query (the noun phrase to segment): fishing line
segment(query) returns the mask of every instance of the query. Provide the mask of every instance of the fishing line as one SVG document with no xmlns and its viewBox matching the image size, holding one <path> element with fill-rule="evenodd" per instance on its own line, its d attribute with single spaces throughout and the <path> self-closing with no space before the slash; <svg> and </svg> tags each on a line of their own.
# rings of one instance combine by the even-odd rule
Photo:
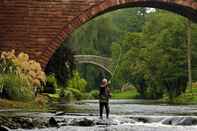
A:
<svg viewBox="0 0 197 131">
<path fill-rule="evenodd" d="M 119 53 L 120 51 L 119 55 L 118 60 L 116 64 L 115 68 L 109 81 L 110 85 L 112 81 L 115 73 L 116 73 L 116 71 L 118 68 L 122 54 L 121 44 L 119 50 L 120 50 Z"/>
</svg>

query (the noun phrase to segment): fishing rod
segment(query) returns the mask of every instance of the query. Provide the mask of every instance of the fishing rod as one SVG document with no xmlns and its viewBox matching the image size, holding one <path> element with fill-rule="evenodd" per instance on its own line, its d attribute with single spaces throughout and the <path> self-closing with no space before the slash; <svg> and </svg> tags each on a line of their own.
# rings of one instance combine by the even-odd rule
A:
<svg viewBox="0 0 197 131">
<path fill-rule="evenodd" d="M 118 68 L 122 54 L 122 49 L 120 43 L 119 46 L 120 44 L 119 49 L 119 53 L 120 51 L 119 55 L 118 60 L 115 67 L 114 71 L 112 73 L 111 77 L 109 81 L 109 83 L 110 85 L 112 81 L 115 73 L 116 73 L 116 71 Z"/>
</svg>

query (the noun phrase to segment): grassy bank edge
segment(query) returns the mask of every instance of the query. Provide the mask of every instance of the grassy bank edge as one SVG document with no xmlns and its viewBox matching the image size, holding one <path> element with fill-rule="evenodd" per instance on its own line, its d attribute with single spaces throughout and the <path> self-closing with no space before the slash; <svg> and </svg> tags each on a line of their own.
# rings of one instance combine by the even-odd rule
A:
<svg viewBox="0 0 197 131">
<path fill-rule="evenodd" d="M 0 109 L 18 109 L 30 111 L 46 111 L 48 107 L 47 108 L 48 96 L 46 95 L 39 95 L 34 99 L 36 100 L 28 101 L 17 101 L 4 99 L 0 99 Z"/>
</svg>

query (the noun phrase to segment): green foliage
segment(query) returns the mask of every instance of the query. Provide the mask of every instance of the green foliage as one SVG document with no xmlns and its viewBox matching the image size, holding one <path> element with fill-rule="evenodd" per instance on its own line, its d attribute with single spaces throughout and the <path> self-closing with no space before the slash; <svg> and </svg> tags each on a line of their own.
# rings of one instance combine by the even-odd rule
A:
<svg viewBox="0 0 197 131">
<path fill-rule="evenodd" d="M 43 82 L 44 82 L 45 76 L 44 72 L 41 71 L 41 68 L 39 64 L 34 61 L 31 61 L 31 67 L 30 65 L 28 66 L 30 60 L 28 59 L 28 55 L 23 53 L 21 53 L 16 57 L 13 50 L 12 52 L 2 52 L 0 62 L 0 97 L 12 100 L 25 101 L 29 101 L 34 99 L 34 93 L 35 87 L 33 86 L 40 86 L 41 79 L 43 78 Z M 26 61 L 26 65 L 21 63 L 25 63 Z M 39 81 L 38 79 L 37 77 L 39 77 Z"/>
<path fill-rule="evenodd" d="M 60 97 L 65 100 L 67 101 L 65 102 L 69 102 L 73 101 L 74 97 L 72 92 L 68 90 L 64 90 L 60 92 Z"/>
<path fill-rule="evenodd" d="M 128 81 L 134 85 L 141 96 L 146 98 L 157 99 L 162 97 L 163 93 L 167 93 L 170 99 L 179 95 L 185 91 L 187 80 L 187 74 L 186 51 L 186 27 L 185 20 L 179 16 L 175 16 L 172 14 L 160 11 L 151 13 L 146 17 L 147 21 L 145 23 L 143 31 L 138 33 L 134 32 L 131 32 L 124 36 L 118 43 L 114 43 L 112 51 L 117 51 L 120 49 L 115 48 L 115 44 L 121 45 L 122 51 L 124 54 L 121 60 L 119 70 L 115 78 Z M 117 59 L 117 56 L 113 56 L 113 58 Z"/>
<path fill-rule="evenodd" d="M 75 72 L 74 71 L 73 76 L 68 82 L 68 86 L 67 87 L 71 89 L 71 88 L 79 90 L 80 92 L 84 92 L 86 87 L 87 83 L 84 79 L 81 78 L 79 73 L 77 72 Z"/>
<path fill-rule="evenodd" d="M 4 59 L 0 59 L 0 71 L 1 75 L 3 72 L 3 74 L 10 73 L 14 73 L 16 70 L 16 66 L 12 61 Z"/>
<path fill-rule="evenodd" d="M 92 90 L 89 94 L 89 98 L 92 99 L 98 99 L 99 93 L 99 91 L 97 90 Z"/>
<path fill-rule="evenodd" d="M 131 9 L 126 9 L 114 11 L 98 17 L 85 24 L 78 29 L 72 34 L 71 38 L 67 41 L 66 45 L 70 45 L 75 51 L 78 54 L 88 54 L 111 57 L 111 47 L 112 43 L 118 41 L 123 35 L 129 31 L 140 31 L 142 30 L 142 26 L 144 22 L 144 17 L 145 13 L 143 13 L 145 9 L 139 8 L 133 8 Z M 79 65 L 79 73 L 80 71 L 82 77 L 88 81 L 87 88 L 90 90 L 99 86 L 100 82 L 100 81 L 103 77 L 108 78 L 111 76 L 103 70 L 91 65 Z M 117 82 L 113 81 L 113 83 L 119 84 L 118 80 Z M 116 85 L 117 88 L 120 85 Z"/>
<path fill-rule="evenodd" d="M 0 88 L 2 97 L 5 98 L 13 100 L 17 100 L 24 101 L 32 100 L 33 98 L 33 93 L 32 88 L 30 84 L 26 78 L 24 77 L 26 76 L 22 77 L 17 75 L 12 73 L 13 74 L 0 74 Z"/>
<path fill-rule="evenodd" d="M 84 94 L 79 90 L 74 88 L 69 88 L 66 90 L 72 92 L 72 93 L 74 97 L 74 99 L 79 100 L 81 100 L 82 99 Z"/>
<path fill-rule="evenodd" d="M 138 97 L 139 95 L 136 89 L 134 88 L 124 91 L 114 90 L 112 93 L 112 99 L 134 99 Z"/>
<path fill-rule="evenodd" d="M 46 73 L 49 74 L 54 73 L 58 83 L 60 85 L 64 88 L 67 83 L 68 79 L 69 79 L 72 77 L 72 73 L 75 68 L 73 53 L 71 49 L 69 48 L 64 44 L 62 44 L 60 48 L 56 50 L 56 51 L 50 60 L 45 70 Z"/>
<path fill-rule="evenodd" d="M 42 92 L 49 93 L 55 93 L 57 86 L 57 81 L 54 74 L 49 74 L 51 75 L 47 76 L 47 80 L 45 86 L 44 87 L 44 91 Z"/>
<path fill-rule="evenodd" d="M 89 54 L 112 57 L 114 66 L 118 65 L 118 68 L 113 77 L 112 84 L 112 88 L 118 89 L 126 83 L 134 85 L 137 91 L 141 96 L 141 98 L 148 98 L 157 99 L 165 95 L 167 95 L 170 100 L 180 95 L 186 90 L 187 76 L 186 44 L 187 40 L 187 26 L 186 21 L 183 17 L 175 15 L 166 11 L 156 10 L 155 12 L 147 13 L 145 8 L 135 8 L 133 9 L 127 9 L 115 11 L 92 20 L 74 32 L 69 40 L 65 42 L 64 47 L 66 44 L 74 48 L 76 54 Z M 90 91 L 95 89 L 99 86 L 101 78 L 106 77 L 111 77 L 102 70 L 90 65 L 79 65 L 79 71 L 82 77 L 88 82 L 86 90 Z M 196 24 L 192 24 L 192 55 L 193 59 L 192 63 L 194 80 L 197 80 L 197 70 L 196 66 L 197 62 L 197 28 Z M 73 79 L 67 83 L 69 88 L 76 89 L 82 92 L 77 81 Z M 59 65 L 65 65 L 60 61 L 54 69 L 57 70 Z M 118 58 L 121 53 L 121 60 L 119 63 Z M 57 74 L 62 74 L 62 70 L 55 73 Z M 59 51 L 59 56 L 62 56 Z"/>
<path fill-rule="evenodd" d="M 60 97 L 64 99 L 68 102 L 69 102 L 73 100 L 79 100 L 84 98 L 85 91 L 87 83 L 84 79 L 81 78 L 79 73 L 75 71 L 73 74 L 73 76 L 70 80 L 69 78 L 67 86 L 64 90 L 63 87 L 60 92 Z"/>
<path fill-rule="evenodd" d="M 69 43 L 71 43 L 74 48 L 82 54 L 90 54 L 99 55 L 110 56 L 111 54 L 110 48 L 111 44 L 111 42 L 115 40 L 118 32 L 117 33 L 116 28 L 114 24 L 112 24 L 112 19 L 111 17 L 107 15 L 108 16 L 102 16 L 91 21 L 81 27 L 73 33 L 71 38 L 70 39 Z M 104 47 L 106 48 L 103 48 Z"/>
</svg>

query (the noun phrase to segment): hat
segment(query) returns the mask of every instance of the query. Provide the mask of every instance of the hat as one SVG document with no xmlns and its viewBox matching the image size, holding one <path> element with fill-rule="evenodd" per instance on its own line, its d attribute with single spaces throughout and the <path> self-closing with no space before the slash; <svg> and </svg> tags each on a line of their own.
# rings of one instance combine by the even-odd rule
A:
<svg viewBox="0 0 197 131">
<path fill-rule="evenodd" d="M 103 87 L 107 85 L 108 83 L 107 79 L 105 78 L 103 78 L 101 83 L 101 87 Z"/>
</svg>

